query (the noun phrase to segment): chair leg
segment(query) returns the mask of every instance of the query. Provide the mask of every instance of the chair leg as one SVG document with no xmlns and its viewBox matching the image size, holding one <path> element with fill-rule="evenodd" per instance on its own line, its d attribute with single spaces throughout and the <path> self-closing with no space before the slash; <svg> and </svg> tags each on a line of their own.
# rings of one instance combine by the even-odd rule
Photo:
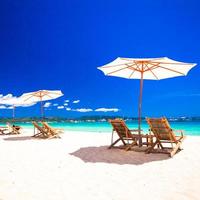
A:
<svg viewBox="0 0 200 200">
<path fill-rule="evenodd" d="M 159 141 L 157 139 L 154 144 L 153 142 L 153 145 L 146 150 L 145 153 L 150 153 L 154 148 L 158 143 L 159 145 Z"/>
<path fill-rule="evenodd" d="M 115 144 L 119 142 L 121 139 L 120 138 L 118 139 L 109 146 L 108 149 L 112 148 Z"/>
<path fill-rule="evenodd" d="M 153 144 L 153 138 L 152 137 L 148 137 L 146 138 L 147 146 L 147 147 L 150 146 L 154 145 Z"/>
<path fill-rule="evenodd" d="M 127 151 L 133 147 L 133 146 L 138 144 L 136 143 L 138 142 L 134 141 L 129 145 L 128 146 L 125 150 Z"/>
<path fill-rule="evenodd" d="M 159 148 L 164 149 L 163 145 L 161 143 L 159 139 L 158 141 L 158 148 L 161 147 Z"/>
<path fill-rule="evenodd" d="M 179 149 L 180 149 L 181 142 L 178 142 L 175 147 L 176 148 L 172 148 L 174 149 L 170 152 L 170 157 L 173 157 L 176 153 L 178 150 Z"/>
</svg>

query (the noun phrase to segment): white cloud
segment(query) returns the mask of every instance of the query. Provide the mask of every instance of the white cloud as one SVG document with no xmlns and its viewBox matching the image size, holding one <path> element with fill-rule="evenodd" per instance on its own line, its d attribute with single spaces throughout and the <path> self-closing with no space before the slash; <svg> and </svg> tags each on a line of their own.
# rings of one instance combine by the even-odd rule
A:
<svg viewBox="0 0 200 200">
<path fill-rule="evenodd" d="M 73 109 L 73 111 L 82 112 L 92 112 L 93 110 L 89 108 L 81 108 L 79 109 Z"/>
<path fill-rule="evenodd" d="M 58 103 L 54 103 L 53 106 L 58 106 Z"/>
<path fill-rule="evenodd" d="M 69 103 L 70 101 L 71 100 L 66 100 L 63 102 Z"/>
<path fill-rule="evenodd" d="M 13 106 L 10 106 L 5 109 L 13 109 Z"/>
<path fill-rule="evenodd" d="M 64 109 L 64 106 L 58 106 L 57 109 Z"/>
<path fill-rule="evenodd" d="M 117 108 L 99 108 L 94 110 L 96 111 L 94 112 L 117 112 L 120 110 Z"/>
<path fill-rule="evenodd" d="M 68 103 L 64 103 L 64 106 L 68 106 Z"/>
<path fill-rule="evenodd" d="M 80 100 L 74 100 L 72 103 L 76 104 L 80 102 Z"/>
<path fill-rule="evenodd" d="M 4 97 L 3 96 L 3 94 L 0 94 L 0 98 Z"/>
<path fill-rule="evenodd" d="M 5 105 L 0 105 L 0 109 L 13 109 L 13 106 L 6 107 Z"/>
<path fill-rule="evenodd" d="M 67 111 L 71 111 L 71 108 L 67 107 L 66 108 Z"/>
<path fill-rule="evenodd" d="M 7 107 L 3 105 L 0 105 L 0 109 L 6 109 Z"/>
<path fill-rule="evenodd" d="M 47 108 L 51 106 L 51 103 L 50 102 L 46 102 L 43 107 Z"/>
</svg>

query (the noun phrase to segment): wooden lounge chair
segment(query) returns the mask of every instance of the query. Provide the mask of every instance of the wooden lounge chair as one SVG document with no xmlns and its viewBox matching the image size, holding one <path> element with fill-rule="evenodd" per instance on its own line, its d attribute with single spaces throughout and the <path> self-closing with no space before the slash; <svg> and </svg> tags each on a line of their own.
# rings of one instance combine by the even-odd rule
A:
<svg viewBox="0 0 200 200">
<path fill-rule="evenodd" d="M 179 150 L 180 150 L 180 146 L 183 141 L 185 138 L 184 134 L 183 136 L 183 131 L 179 130 L 178 131 L 182 134 L 179 136 L 175 135 L 174 130 L 172 130 L 169 124 L 167 119 L 164 117 L 162 118 L 146 118 L 147 122 L 148 123 L 150 127 L 150 131 L 153 133 L 156 138 L 156 140 L 153 144 L 146 152 L 147 153 L 155 152 L 166 153 L 171 157 Z M 163 146 L 164 144 L 168 144 L 168 146 Z M 169 144 L 171 144 L 171 147 L 169 147 Z M 156 147 L 157 145 L 157 149 Z"/>
<path fill-rule="evenodd" d="M 32 123 L 34 127 L 34 133 L 33 137 L 42 138 L 48 138 L 49 137 L 49 133 L 48 130 L 47 130 L 43 127 L 42 127 L 35 121 L 32 122 Z"/>
<path fill-rule="evenodd" d="M 138 141 L 140 136 L 138 135 L 140 134 L 132 134 L 132 132 L 138 132 L 138 130 L 132 130 L 128 129 L 128 128 L 123 120 L 119 119 L 115 119 L 113 120 L 109 120 L 113 128 L 113 133 L 116 132 L 119 138 L 110 145 L 109 148 L 111 148 L 120 141 L 123 143 L 123 148 L 124 146 L 126 151 L 127 150 L 131 149 L 134 145 L 138 145 Z M 147 135 L 141 134 L 142 139 L 143 138 L 146 138 L 146 142 L 143 143 L 143 145 L 147 145 L 147 146 L 152 142 L 150 141 L 149 140 L 149 136 Z M 129 143 L 130 142 L 132 143 Z"/>
<path fill-rule="evenodd" d="M 41 127 L 37 122 L 33 121 L 32 123 L 34 126 L 34 133 L 35 133 L 35 128 L 37 132 L 38 133 L 34 134 L 33 137 L 47 139 L 54 138 L 58 138 L 58 135 L 53 135 L 49 130 L 49 129 L 44 128 L 46 127 Z"/>
<path fill-rule="evenodd" d="M 9 132 L 9 130 L 8 126 L 4 126 L 6 127 L 0 127 L 0 135 L 4 135 L 10 133 Z M 9 133 L 7 133 L 7 132 L 8 132 Z"/>
<path fill-rule="evenodd" d="M 10 124 L 11 123 L 7 122 L 7 125 L 9 133 L 6 134 L 19 134 L 22 132 L 20 132 L 22 128 L 22 127 Z"/>
<path fill-rule="evenodd" d="M 58 135 L 59 133 L 63 133 L 63 130 L 59 128 L 54 128 L 50 126 L 47 122 L 42 121 L 41 124 L 42 122 L 43 127 L 51 133 L 51 135 Z"/>
</svg>

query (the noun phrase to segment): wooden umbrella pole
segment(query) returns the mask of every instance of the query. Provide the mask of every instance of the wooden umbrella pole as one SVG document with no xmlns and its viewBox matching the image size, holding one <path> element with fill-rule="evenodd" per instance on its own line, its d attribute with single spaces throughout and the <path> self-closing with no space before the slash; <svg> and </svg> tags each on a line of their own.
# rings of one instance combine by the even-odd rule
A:
<svg viewBox="0 0 200 200">
<path fill-rule="evenodd" d="M 13 123 L 14 123 L 15 113 L 15 106 L 13 104 L 13 111 L 12 115 L 13 119 Z"/>
<path fill-rule="evenodd" d="M 138 128 L 140 137 L 139 138 L 139 145 L 141 148 L 142 144 L 141 129 L 141 117 L 142 103 L 142 99 L 143 85 L 143 72 L 141 72 L 140 87 L 139 103 L 138 112 Z"/>
<path fill-rule="evenodd" d="M 43 121 L 44 116 L 43 103 L 41 98 L 40 102 L 41 106 L 41 118 Z"/>
</svg>

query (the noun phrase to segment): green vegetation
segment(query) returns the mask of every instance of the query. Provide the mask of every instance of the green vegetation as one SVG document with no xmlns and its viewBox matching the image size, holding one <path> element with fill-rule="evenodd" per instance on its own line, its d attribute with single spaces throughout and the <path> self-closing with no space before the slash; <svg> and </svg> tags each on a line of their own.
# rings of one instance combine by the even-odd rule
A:
<svg viewBox="0 0 200 200">
<path fill-rule="evenodd" d="M 119 118 L 123 119 L 127 121 L 136 121 L 139 119 L 136 117 L 131 117 L 113 116 L 83 116 L 81 117 L 75 118 L 71 118 L 53 117 L 47 117 L 43 118 L 43 120 L 53 122 L 65 122 L 82 121 L 90 121 L 94 122 L 99 121 L 106 121 L 110 119 Z M 39 121 L 42 119 L 39 117 L 26 117 L 22 118 L 15 118 L 14 120 L 11 118 L 0 118 L 0 123 L 11 122 L 20 122 L 18 123 L 27 122 L 35 121 Z M 185 121 L 200 121 L 200 117 L 171 117 L 167 119 L 170 121 L 180 121 L 178 122 Z M 142 118 L 142 120 L 145 120 L 145 118 Z"/>
</svg>

